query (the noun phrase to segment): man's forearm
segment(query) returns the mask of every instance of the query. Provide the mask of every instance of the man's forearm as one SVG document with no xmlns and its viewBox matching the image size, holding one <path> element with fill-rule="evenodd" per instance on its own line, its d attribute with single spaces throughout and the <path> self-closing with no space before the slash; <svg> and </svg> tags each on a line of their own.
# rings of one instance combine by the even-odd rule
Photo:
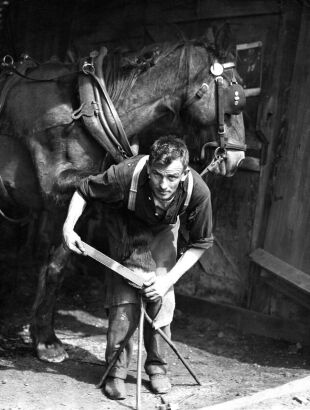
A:
<svg viewBox="0 0 310 410">
<path fill-rule="evenodd" d="M 205 251 L 205 249 L 195 248 L 190 248 L 182 255 L 175 265 L 169 272 L 169 278 L 173 285 L 174 284 L 198 261 Z"/>
<path fill-rule="evenodd" d="M 73 196 L 69 205 L 68 212 L 66 220 L 64 224 L 64 230 L 73 230 L 75 226 L 76 223 L 83 212 L 86 206 L 86 202 L 82 196 L 76 191 Z"/>
</svg>

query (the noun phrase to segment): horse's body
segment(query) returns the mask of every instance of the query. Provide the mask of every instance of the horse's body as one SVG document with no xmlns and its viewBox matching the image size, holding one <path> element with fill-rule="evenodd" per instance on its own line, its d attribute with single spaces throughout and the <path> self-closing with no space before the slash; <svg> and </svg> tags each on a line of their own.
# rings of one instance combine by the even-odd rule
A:
<svg viewBox="0 0 310 410">
<path fill-rule="evenodd" d="M 22 79 L 10 90 L 2 116 L 2 125 L 0 129 L 0 138 L 6 142 L 2 147 L 0 171 L 3 181 L 15 203 L 23 209 L 34 210 L 43 210 L 47 214 L 45 231 L 49 249 L 53 246 L 55 250 L 41 269 L 32 328 L 32 333 L 40 359 L 52 361 L 61 361 L 67 356 L 60 342 L 56 337 L 53 328 L 54 309 L 56 294 L 62 280 L 62 269 L 68 258 L 68 253 L 61 244 L 62 226 L 68 201 L 82 177 L 100 172 L 105 152 L 84 127 L 82 121 L 72 122 L 72 111 L 78 107 L 75 67 L 54 63 L 46 63 L 30 73 L 31 77 L 42 79 L 61 77 L 59 81 L 49 82 L 38 82 Z M 161 119 L 173 118 L 168 131 L 179 131 L 189 120 L 197 132 L 216 122 L 215 83 L 210 76 L 209 69 L 214 57 L 205 46 L 192 44 L 189 49 L 182 45 L 166 48 L 158 54 L 158 59 L 155 64 L 137 75 L 129 90 L 113 98 L 122 123 L 130 141 L 134 135 L 139 134 L 157 120 L 157 133 L 161 126 Z M 226 132 L 230 142 L 237 144 L 244 143 L 244 132 L 242 114 L 225 117 Z M 244 156 L 244 152 L 235 150 L 227 153 L 226 170 L 228 175 L 233 172 L 239 162 Z M 207 82 L 209 87 L 207 93 L 186 106 L 182 104 L 195 94 L 203 82 Z M 7 204 L 11 199 L 0 190 L 0 201 Z M 107 78 L 108 88 L 117 88 L 119 84 Z M 166 123 L 163 119 L 162 124 L 164 133 Z M 62 76 L 69 73 L 73 75 Z"/>
</svg>

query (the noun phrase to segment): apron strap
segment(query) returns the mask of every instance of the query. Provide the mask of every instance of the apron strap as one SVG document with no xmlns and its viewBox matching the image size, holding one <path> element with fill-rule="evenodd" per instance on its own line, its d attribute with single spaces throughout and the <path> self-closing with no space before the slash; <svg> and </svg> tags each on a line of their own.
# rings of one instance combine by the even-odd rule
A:
<svg viewBox="0 0 310 410">
<path fill-rule="evenodd" d="M 140 174 L 149 157 L 150 156 L 146 155 L 141 158 L 138 162 L 135 168 L 132 179 L 129 193 L 128 204 L 128 209 L 132 211 L 136 210 L 135 209 L 136 196 L 137 194 L 138 182 Z"/>
<path fill-rule="evenodd" d="M 193 178 L 192 173 L 190 170 L 188 174 L 188 179 L 187 194 L 186 199 L 183 206 L 182 212 L 184 212 L 188 206 L 191 198 L 193 187 Z"/>
</svg>

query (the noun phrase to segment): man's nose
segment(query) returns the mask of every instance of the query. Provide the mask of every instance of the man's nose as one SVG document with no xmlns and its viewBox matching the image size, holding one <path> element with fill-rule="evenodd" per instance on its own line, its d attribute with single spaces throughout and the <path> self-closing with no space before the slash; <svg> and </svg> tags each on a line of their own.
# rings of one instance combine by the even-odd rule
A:
<svg viewBox="0 0 310 410">
<path fill-rule="evenodd" d="M 165 178 L 161 178 L 160 184 L 160 188 L 163 189 L 167 188 L 167 179 Z"/>
</svg>

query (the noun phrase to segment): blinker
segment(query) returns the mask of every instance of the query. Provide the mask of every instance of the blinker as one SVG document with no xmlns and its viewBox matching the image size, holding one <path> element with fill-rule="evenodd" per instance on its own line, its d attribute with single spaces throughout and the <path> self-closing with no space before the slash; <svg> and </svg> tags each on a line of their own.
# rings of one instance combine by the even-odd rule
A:
<svg viewBox="0 0 310 410">
<path fill-rule="evenodd" d="M 240 114 L 240 113 L 243 109 L 246 103 L 246 99 L 244 90 L 243 90 L 242 86 L 236 83 L 231 83 L 228 87 L 224 88 L 224 110 L 225 114 L 236 115 Z"/>
</svg>

